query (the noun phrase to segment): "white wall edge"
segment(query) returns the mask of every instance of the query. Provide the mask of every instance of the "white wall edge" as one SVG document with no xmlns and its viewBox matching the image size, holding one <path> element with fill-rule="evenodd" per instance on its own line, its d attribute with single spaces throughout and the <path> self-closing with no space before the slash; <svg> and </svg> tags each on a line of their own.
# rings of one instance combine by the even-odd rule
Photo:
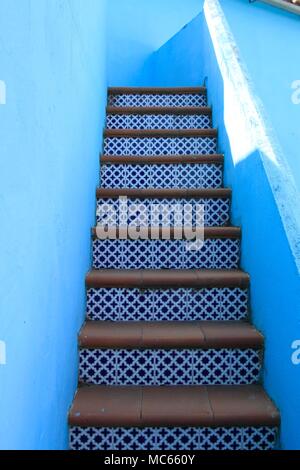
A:
<svg viewBox="0 0 300 470">
<path fill-rule="evenodd" d="M 291 13 L 293 13 L 297 15 L 300 15 L 300 10 L 299 6 L 288 3 L 282 0 L 260 0 L 261 2 L 280 8 L 285 10 Z"/>
<path fill-rule="evenodd" d="M 6 365 L 6 343 L 4 341 L 0 340 L 0 366 L 2 366 Z"/>
<path fill-rule="evenodd" d="M 6 103 L 6 85 L 5 81 L 1 80 L 0 81 L 0 105 L 5 105 Z"/>
<path fill-rule="evenodd" d="M 220 70 L 223 77 L 230 81 L 236 92 L 236 99 L 245 118 L 245 122 L 253 145 L 259 151 L 264 168 L 277 205 L 296 265 L 300 275 L 300 195 L 290 169 L 278 140 L 265 114 L 264 107 L 254 92 L 254 87 L 245 66 L 241 60 L 239 50 L 218 0 L 205 0 L 204 13 L 215 51 Z"/>
</svg>

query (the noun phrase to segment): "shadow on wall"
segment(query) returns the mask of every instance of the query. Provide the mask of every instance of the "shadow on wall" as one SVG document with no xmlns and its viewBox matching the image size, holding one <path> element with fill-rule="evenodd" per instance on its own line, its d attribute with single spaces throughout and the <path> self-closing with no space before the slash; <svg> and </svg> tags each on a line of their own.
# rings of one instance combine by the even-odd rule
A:
<svg viewBox="0 0 300 470">
<path fill-rule="evenodd" d="M 295 340 L 299 340 L 300 302 L 300 278 L 271 188 L 263 165 L 260 151 L 251 144 L 246 130 L 248 123 L 237 112 L 239 105 L 229 86 L 225 85 L 218 64 L 207 26 L 204 23 L 203 34 L 203 45 L 205 52 L 205 69 L 210 103 L 213 107 L 214 124 L 219 127 L 219 151 L 225 153 L 225 184 L 231 186 L 233 191 L 232 212 L 232 223 L 242 226 L 242 266 L 251 276 L 251 314 L 254 325 L 265 335 L 266 343 L 263 378 L 266 389 L 279 408 L 282 416 L 281 445 L 283 449 L 300 449 L 299 423 L 300 409 L 299 393 L 300 381 L 299 366 L 292 361 L 294 350 L 292 346 Z M 269 159 L 268 163 L 277 171 L 276 163 Z"/>
<path fill-rule="evenodd" d="M 203 53 L 202 40 L 203 14 L 201 13 L 194 19 L 157 51 L 148 58 L 138 76 L 138 81 L 144 85 L 143 81 L 143 77 L 151 77 L 151 85 L 161 87 L 201 86 L 203 83 Z"/>
<path fill-rule="evenodd" d="M 300 60 L 299 45 L 300 17 L 296 15 L 259 1 L 249 4 L 247 0 L 227 0 L 221 3 L 224 13 L 238 45 L 241 57 L 247 63 L 247 67 L 255 83 L 256 91 L 263 102 L 265 110 L 272 119 L 272 125 L 275 130 L 286 159 L 292 171 L 295 182 L 300 192 L 300 161 L 299 157 L 300 139 L 299 125 L 300 119 L 300 69 L 299 64 Z M 249 24 L 253 33 L 249 35 Z"/>
<path fill-rule="evenodd" d="M 284 449 L 300 449 L 300 443 L 298 430 L 300 413 L 299 392 L 300 382 L 299 365 L 293 362 L 292 358 L 294 351 L 292 344 L 300 339 L 299 326 L 300 296 L 300 279 L 271 189 L 261 161 L 261 156 L 258 150 L 247 155 L 235 165 L 230 157 L 230 145 L 225 136 L 220 143 L 225 151 L 226 160 L 225 179 L 233 188 L 233 223 L 242 226 L 242 268 L 251 274 L 250 304 L 252 320 L 255 325 L 265 336 L 266 342 L 265 346 L 264 369 L 263 379 L 267 390 L 280 409 L 282 418 L 281 442 Z"/>
</svg>

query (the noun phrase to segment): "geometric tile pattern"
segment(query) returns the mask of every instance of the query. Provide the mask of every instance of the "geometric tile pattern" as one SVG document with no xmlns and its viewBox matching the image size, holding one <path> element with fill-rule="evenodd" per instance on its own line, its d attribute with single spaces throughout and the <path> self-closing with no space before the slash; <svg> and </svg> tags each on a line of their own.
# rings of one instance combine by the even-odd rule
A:
<svg viewBox="0 0 300 470">
<path fill-rule="evenodd" d="M 131 350 L 123 349 L 81 349 L 80 354 L 80 382 L 97 385 L 144 385 L 152 386 L 175 385 L 250 385 L 258 382 L 261 368 L 261 351 L 249 349 L 211 349 L 207 350 L 199 349 L 135 349 Z"/>
<path fill-rule="evenodd" d="M 198 106 L 202 107 L 207 105 L 207 100 L 205 95 L 197 94 L 118 94 L 109 96 L 109 106 L 120 107 L 173 107 L 189 107 Z"/>
<path fill-rule="evenodd" d="M 152 156 L 175 155 L 190 155 L 217 154 L 217 139 L 213 137 L 153 137 L 145 138 L 117 137 L 108 137 L 104 139 L 104 154 L 108 156 Z"/>
<path fill-rule="evenodd" d="M 168 189 L 177 188 L 195 189 L 202 188 L 221 188 L 223 181 L 223 169 L 222 165 L 214 164 L 186 164 L 132 165 L 105 165 L 101 166 L 101 186 L 104 188 L 164 188 Z"/>
<path fill-rule="evenodd" d="M 96 269 L 234 269 L 238 268 L 240 253 L 240 241 L 236 239 L 206 239 L 202 247 L 196 250 L 189 250 L 187 240 L 117 240 L 94 240 L 93 245 L 93 267 Z"/>
<path fill-rule="evenodd" d="M 100 289 L 88 289 L 87 294 L 87 316 L 89 320 L 102 321 L 202 321 L 234 321 L 245 320 L 248 316 L 248 291 L 244 289 L 234 288 L 190 289 L 181 288 L 177 289 L 150 289 L 102 288 Z"/>
<path fill-rule="evenodd" d="M 183 216 L 183 205 L 184 207 L 184 220 L 186 226 L 200 226 L 197 222 L 197 206 L 200 210 L 204 205 L 204 225 L 209 227 L 214 226 L 223 226 L 229 224 L 230 200 L 221 198 L 215 199 L 207 198 L 203 199 L 183 198 L 165 199 L 147 198 L 143 199 L 131 197 L 127 199 L 128 216 L 126 220 L 119 220 L 120 201 L 117 199 L 98 199 L 97 214 L 97 224 L 103 226 L 127 225 L 144 227 L 155 226 L 153 227 L 164 226 L 182 226 Z M 149 211 L 152 207 L 153 211 Z"/>
<path fill-rule="evenodd" d="M 84 428 L 72 427 L 70 434 L 70 447 L 72 450 L 99 451 L 106 451 L 117 450 L 121 451 L 148 450 L 165 450 L 170 451 L 175 450 L 190 451 L 194 450 L 207 451 L 227 451 L 234 450 L 238 451 L 255 450 L 261 451 L 274 449 L 277 441 L 278 429 L 269 427 L 245 427 L 241 428 L 235 427 L 226 428 L 222 427 L 214 428 L 203 428 L 189 427 L 171 428 L 163 427 L 157 428 L 153 427 L 149 428 Z"/>
<path fill-rule="evenodd" d="M 210 116 L 204 115 L 149 115 L 145 114 L 137 115 L 121 115 L 108 115 L 106 125 L 107 129 L 141 129 L 145 130 L 158 129 L 170 129 L 168 130 L 177 129 L 206 129 L 211 128 L 211 120 Z"/>
<path fill-rule="evenodd" d="M 99 349 L 80 349 L 80 381 L 88 384 L 121 386 L 144 385 L 156 386 L 177 385 L 248 385 L 259 382 L 263 351 L 248 349 L 198 349 L 194 348 L 176 349 Z M 151 321 L 239 321 L 248 319 L 248 290 L 237 288 L 183 288 L 149 289 L 127 288 L 101 288 L 87 290 L 87 320 L 112 322 Z M 71 450 L 119 451 L 152 450 L 165 451 L 268 450 L 276 448 L 278 429 L 270 427 L 70 427 L 70 446 Z M 240 255 L 240 241 L 235 239 L 206 239 L 200 250 L 186 250 L 186 240 L 117 240 L 93 241 L 93 264 L 96 269 L 234 269 L 238 267 Z M 133 197 L 127 199 L 128 214 L 121 220 L 119 199 L 98 199 L 97 210 L 98 225 L 167 226 L 182 226 L 182 206 L 185 205 L 184 225 L 197 226 L 196 212 L 200 205 L 204 206 L 204 226 L 228 226 L 230 217 L 230 199 L 194 198 L 159 199 L 155 198 L 141 199 Z M 223 187 L 223 167 L 220 163 L 207 164 L 176 164 L 116 165 L 106 164 L 101 167 L 101 187 L 106 188 L 183 188 L 190 189 Z M 104 138 L 104 155 L 111 156 L 211 155 L 217 153 L 218 146 L 216 137 L 124 137 Z M 168 114 L 108 114 L 106 124 L 108 129 L 211 129 L 211 117 L 206 115 L 177 115 L 172 111 Z M 109 94 L 109 107 L 168 107 L 207 106 L 206 94 L 129 94 Z"/>
</svg>

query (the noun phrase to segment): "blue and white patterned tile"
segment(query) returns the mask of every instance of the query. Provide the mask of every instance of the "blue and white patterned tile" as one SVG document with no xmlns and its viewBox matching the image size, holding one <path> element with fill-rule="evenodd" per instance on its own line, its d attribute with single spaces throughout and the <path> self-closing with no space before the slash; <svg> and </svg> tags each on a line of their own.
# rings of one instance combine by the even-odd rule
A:
<svg viewBox="0 0 300 470">
<path fill-rule="evenodd" d="M 162 137 L 139 138 L 123 137 L 108 137 L 104 139 L 104 154 L 108 156 L 153 156 L 176 155 L 212 155 L 217 153 L 217 139 L 213 137 L 172 137 L 168 138 Z"/>
<path fill-rule="evenodd" d="M 133 114 L 129 115 L 125 114 L 111 114 L 107 116 L 106 127 L 109 129 L 139 129 L 146 130 L 159 129 L 166 129 L 170 130 L 177 129 L 207 129 L 211 128 L 211 120 L 209 115 L 177 115 L 167 114 L 169 115 L 161 114 Z"/>
<path fill-rule="evenodd" d="M 138 165 L 106 164 L 101 167 L 101 175 L 100 179 L 102 188 L 121 188 L 144 189 L 150 188 L 165 189 L 185 188 L 190 189 L 212 188 L 216 189 L 221 187 L 223 182 L 222 171 L 222 166 L 217 164 L 180 164 Z"/>
<path fill-rule="evenodd" d="M 88 384 L 101 385 L 141 385 L 156 386 L 169 385 L 250 385 L 258 382 L 261 368 L 260 353 L 254 350 L 211 349 L 207 350 L 187 349 L 134 349 L 130 350 L 124 349 L 113 350 L 109 349 L 81 349 L 80 354 L 80 381 Z"/>
<path fill-rule="evenodd" d="M 75 451 L 84 450 L 96 450 L 100 451 L 105 450 L 125 450 L 129 451 L 138 450 L 176 450 L 181 451 L 194 450 L 207 451 L 252 450 L 273 450 L 276 445 L 278 430 L 271 427 L 243 427 L 239 428 L 235 427 L 199 428 L 194 427 L 154 428 L 86 428 L 72 427 L 70 431 L 70 448 Z"/>
<path fill-rule="evenodd" d="M 153 226 L 181 226 L 184 220 L 185 225 L 199 226 L 199 218 L 202 223 L 202 214 L 204 209 L 204 225 L 208 227 L 217 226 L 223 226 L 229 224 L 230 212 L 230 200 L 221 198 L 215 199 L 186 199 L 182 198 L 172 199 L 149 199 L 127 198 L 128 215 L 127 220 L 122 221 L 122 225 L 132 225 L 144 227 Z M 117 199 L 98 199 L 97 210 L 97 224 L 101 226 L 121 224 L 120 213 L 120 201 Z M 157 214 L 152 216 L 151 209 Z"/>
<path fill-rule="evenodd" d="M 109 96 L 109 106 L 120 107 L 180 107 L 207 106 L 207 99 L 205 95 L 197 94 L 132 94 L 115 94 Z"/>
<path fill-rule="evenodd" d="M 248 294 L 247 290 L 236 288 L 188 289 L 156 289 L 150 290 L 107 288 L 100 289 L 89 289 L 87 293 L 87 316 L 89 320 L 108 321 L 193 321 L 197 320 L 210 321 L 223 321 L 227 320 L 236 321 L 245 320 L 248 315 Z"/>
</svg>

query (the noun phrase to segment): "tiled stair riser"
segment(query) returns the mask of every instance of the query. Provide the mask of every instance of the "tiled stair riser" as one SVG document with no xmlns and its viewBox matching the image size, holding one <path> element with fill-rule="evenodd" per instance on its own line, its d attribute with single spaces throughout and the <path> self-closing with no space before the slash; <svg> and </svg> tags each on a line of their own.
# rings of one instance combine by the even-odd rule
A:
<svg viewBox="0 0 300 470">
<path fill-rule="evenodd" d="M 191 107 L 198 106 L 200 107 L 207 106 L 207 99 L 205 95 L 195 94 L 133 94 L 117 94 L 109 96 L 108 102 L 109 106 L 120 107 Z"/>
<path fill-rule="evenodd" d="M 94 240 L 93 245 L 93 267 L 96 269 L 234 269 L 238 268 L 240 255 L 240 241 L 229 239 L 209 239 L 204 241 L 203 247 L 193 250 L 188 247 L 197 247 L 197 242 L 188 242 L 185 240 Z"/>
<path fill-rule="evenodd" d="M 106 125 L 107 129 L 140 129 L 144 130 L 159 129 L 166 129 L 170 130 L 177 129 L 207 129 L 211 128 L 211 117 L 207 115 L 161 115 L 157 114 L 153 115 L 144 114 L 134 115 L 124 115 L 120 114 L 118 115 L 108 115 Z"/>
<path fill-rule="evenodd" d="M 217 153 L 217 139 L 213 137 L 157 137 L 143 137 L 139 138 L 123 137 L 107 137 L 104 141 L 104 154 L 108 156 L 153 156 L 176 155 L 212 155 Z"/>
<path fill-rule="evenodd" d="M 193 321 L 197 320 L 210 321 L 234 321 L 245 320 L 248 315 L 248 290 L 237 288 L 188 289 L 148 289 L 144 290 L 119 288 L 102 288 L 100 289 L 87 289 L 87 316 L 89 320 L 102 321 Z"/>
<path fill-rule="evenodd" d="M 109 349 L 81 349 L 80 354 L 80 381 L 88 384 L 103 385 L 232 385 L 247 385 L 258 383 L 261 365 L 261 352 L 253 349 L 216 349 L 204 350 L 185 349 L 157 350 L 149 349 L 129 350 L 123 349 L 119 350 Z"/>
<path fill-rule="evenodd" d="M 142 165 L 102 165 L 100 179 L 102 188 L 135 188 L 139 189 L 148 188 L 158 188 L 173 189 L 177 188 L 196 189 L 220 188 L 223 183 L 223 166 L 216 164 L 178 164 Z"/>
<path fill-rule="evenodd" d="M 128 217 L 127 220 L 120 220 L 119 214 L 120 212 L 120 201 L 117 199 L 98 199 L 97 212 L 97 224 L 112 226 L 116 224 L 124 223 L 129 225 L 135 223 L 143 227 L 156 226 L 181 226 L 183 222 L 183 215 L 186 224 L 197 225 L 197 210 L 200 206 L 204 206 L 204 226 L 224 226 L 229 224 L 230 199 L 186 199 L 182 198 L 172 199 L 157 199 L 153 198 L 149 199 L 129 198 L 127 200 Z M 170 211 L 166 214 L 164 211 L 165 208 Z M 176 210 L 180 205 L 180 211 Z M 111 217 L 108 216 L 111 212 Z"/>
<path fill-rule="evenodd" d="M 129 451 L 138 450 L 168 450 L 166 451 L 180 450 L 185 451 L 190 450 L 215 451 L 234 450 L 238 451 L 255 450 L 270 450 L 274 449 L 277 439 L 278 432 L 276 428 L 266 427 L 262 426 L 260 427 L 218 427 L 196 428 L 192 427 L 158 428 L 153 427 L 149 428 L 79 428 L 75 427 L 71 429 L 70 444 L 71 449 L 76 450 L 125 450 Z"/>
</svg>

